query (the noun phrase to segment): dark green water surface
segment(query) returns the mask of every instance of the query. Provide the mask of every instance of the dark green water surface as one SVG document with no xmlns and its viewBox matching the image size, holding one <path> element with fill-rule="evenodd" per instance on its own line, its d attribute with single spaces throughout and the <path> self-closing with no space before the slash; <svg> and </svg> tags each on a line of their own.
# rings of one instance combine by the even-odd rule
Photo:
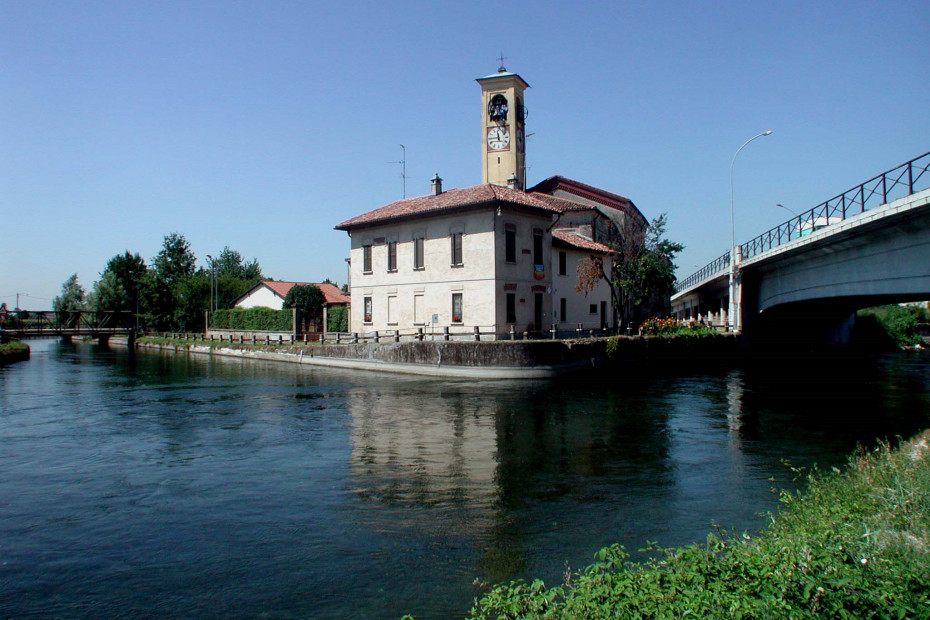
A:
<svg viewBox="0 0 930 620">
<path fill-rule="evenodd" d="M 462 617 L 479 591 L 474 582 L 538 577 L 555 584 L 566 570 L 590 563 L 596 550 L 616 541 L 634 550 L 649 540 L 667 546 L 702 541 L 715 526 L 749 531 L 764 526 L 763 512 L 778 508 L 773 488 L 793 488 L 792 474 L 782 461 L 801 466 L 842 464 L 859 442 L 871 445 L 877 437 L 908 436 L 930 425 L 930 358 L 925 352 L 825 360 L 800 359 L 708 374 L 665 376 L 585 376 L 556 381 L 459 381 L 330 370 L 246 360 L 158 354 L 34 340 L 31 361 L 0 368 L 0 618 L 396 618 L 408 612 L 422 619 Z"/>
</svg>

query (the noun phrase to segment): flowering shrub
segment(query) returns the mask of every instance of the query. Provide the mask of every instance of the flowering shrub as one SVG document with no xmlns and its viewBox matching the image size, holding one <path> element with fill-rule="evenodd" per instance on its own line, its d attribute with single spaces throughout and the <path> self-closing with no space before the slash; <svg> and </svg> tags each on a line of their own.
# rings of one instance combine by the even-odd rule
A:
<svg viewBox="0 0 930 620">
<path fill-rule="evenodd" d="M 643 323 L 642 332 L 645 335 L 670 336 L 708 336 L 717 334 L 715 329 L 692 322 L 682 322 L 672 318 L 665 318 L 653 317 L 648 319 Z"/>
</svg>

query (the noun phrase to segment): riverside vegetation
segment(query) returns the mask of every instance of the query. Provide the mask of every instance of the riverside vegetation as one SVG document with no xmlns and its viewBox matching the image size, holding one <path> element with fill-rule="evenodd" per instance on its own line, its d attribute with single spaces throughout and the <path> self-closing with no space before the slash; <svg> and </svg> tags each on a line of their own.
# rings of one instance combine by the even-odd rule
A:
<svg viewBox="0 0 930 620">
<path fill-rule="evenodd" d="M 30 355 L 30 350 L 27 344 L 16 341 L 10 341 L 12 342 L 0 343 L 0 365 L 28 359 Z"/>
<path fill-rule="evenodd" d="M 921 344 L 922 339 L 918 331 L 918 324 L 927 323 L 930 318 L 930 307 L 915 305 L 887 305 L 860 310 L 857 314 L 857 328 L 862 329 L 874 340 L 883 340 L 888 344 L 899 347 L 910 348 Z"/>
<path fill-rule="evenodd" d="M 861 451 L 852 457 L 846 470 L 796 472 L 806 478 L 806 490 L 781 493 L 782 510 L 759 535 L 711 534 L 705 543 L 674 549 L 646 548 L 652 559 L 637 562 L 618 544 L 598 551 L 595 562 L 580 572 L 567 572 L 561 585 L 547 588 L 540 579 L 529 583 L 518 581 L 494 587 L 479 599 L 467 619 L 624 618 L 930 618 L 930 432 L 926 431 L 895 449 L 885 442 L 871 452 Z"/>
</svg>

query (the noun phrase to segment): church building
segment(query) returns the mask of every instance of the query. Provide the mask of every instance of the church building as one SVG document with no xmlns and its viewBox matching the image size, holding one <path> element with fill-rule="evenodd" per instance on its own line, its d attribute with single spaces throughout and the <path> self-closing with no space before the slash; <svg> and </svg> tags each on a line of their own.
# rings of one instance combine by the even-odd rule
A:
<svg viewBox="0 0 930 620">
<path fill-rule="evenodd" d="M 376 331 L 412 335 L 422 328 L 427 334 L 448 328 L 451 334 L 471 334 L 477 326 L 483 337 L 505 338 L 512 331 L 546 335 L 553 326 L 556 330 L 616 328 L 617 321 L 607 284 L 601 280 L 587 295 L 576 291 L 578 263 L 596 256 L 608 264 L 620 240 L 648 223 L 629 199 L 561 176 L 554 176 L 526 189 L 524 92 L 530 86 L 518 75 L 501 67 L 497 73 L 476 80 L 481 88 L 481 132 L 482 184 L 464 188 L 444 190 L 438 174 L 434 176 L 429 195 L 397 201 L 349 219 L 334 227 L 347 232 L 351 239 L 349 286 L 352 301 L 349 331 L 363 333 Z"/>
</svg>

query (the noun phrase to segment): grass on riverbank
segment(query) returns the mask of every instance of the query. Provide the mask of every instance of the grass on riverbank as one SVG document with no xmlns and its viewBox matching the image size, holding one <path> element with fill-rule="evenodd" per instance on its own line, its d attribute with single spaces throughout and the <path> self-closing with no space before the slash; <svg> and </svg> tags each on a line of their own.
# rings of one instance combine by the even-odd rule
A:
<svg viewBox="0 0 930 620">
<path fill-rule="evenodd" d="M 885 444 L 873 452 L 856 454 L 845 471 L 808 473 L 805 491 L 781 494 L 783 509 L 757 537 L 711 535 L 705 544 L 665 550 L 654 549 L 654 560 L 632 563 L 622 547 L 614 545 L 598 552 L 595 563 L 578 573 L 569 574 L 561 586 L 547 588 L 540 580 L 497 586 L 484 595 L 468 615 L 468 619 L 663 618 L 930 618 L 930 430 L 893 450 Z"/>
<path fill-rule="evenodd" d="M 0 364 L 4 364 L 28 359 L 30 355 L 30 348 L 24 343 L 16 341 L 11 341 L 6 343 L 0 343 Z"/>
</svg>

